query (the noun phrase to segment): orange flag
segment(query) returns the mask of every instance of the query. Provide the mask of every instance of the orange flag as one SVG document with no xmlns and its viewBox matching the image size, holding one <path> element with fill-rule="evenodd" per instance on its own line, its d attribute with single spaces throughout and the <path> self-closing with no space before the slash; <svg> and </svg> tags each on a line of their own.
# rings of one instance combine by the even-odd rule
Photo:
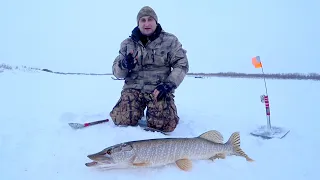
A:
<svg viewBox="0 0 320 180">
<path fill-rule="evenodd" d="M 253 64 L 255 68 L 261 68 L 262 66 L 262 62 L 261 64 L 260 57 L 258 56 L 256 56 L 252 58 L 252 64 Z"/>
</svg>

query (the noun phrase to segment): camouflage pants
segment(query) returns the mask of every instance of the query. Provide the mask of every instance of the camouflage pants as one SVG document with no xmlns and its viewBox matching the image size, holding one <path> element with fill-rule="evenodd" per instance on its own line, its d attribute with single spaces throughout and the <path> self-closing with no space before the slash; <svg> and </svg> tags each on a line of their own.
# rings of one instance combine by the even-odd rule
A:
<svg viewBox="0 0 320 180">
<path fill-rule="evenodd" d="M 143 117 L 145 108 L 147 108 L 146 115 L 147 123 L 148 127 L 154 128 L 160 130 L 167 132 L 173 131 L 176 127 L 179 121 L 179 116 L 178 118 L 176 106 L 174 102 L 174 95 L 170 94 L 163 100 L 159 101 L 155 101 L 152 94 L 146 93 L 140 93 L 140 91 L 132 89 L 126 89 L 122 90 L 120 98 L 110 113 L 111 118 L 116 125 L 124 125 L 133 126 L 137 125 L 138 121 Z"/>
</svg>

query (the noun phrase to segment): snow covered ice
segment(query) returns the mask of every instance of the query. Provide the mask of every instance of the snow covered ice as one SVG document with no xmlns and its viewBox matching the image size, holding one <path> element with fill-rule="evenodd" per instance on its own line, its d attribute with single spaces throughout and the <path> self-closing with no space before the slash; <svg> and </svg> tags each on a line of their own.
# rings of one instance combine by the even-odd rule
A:
<svg viewBox="0 0 320 180">
<path fill-rule="evenodd" d="M 194 161 L 192 172 L 183 172 L 174 165 L 155 168 L 129 169 L 104 171 L 86 167 L 85 163 L 90 161 L 86 156 L 120 142 L 143 139 L 168 137 L 160 133 L 147 132 L 137 127 L 120 128 L 109 122 L 78 130 L 71 129 L 68 123 L 73 122 L 81 123 L 110 118 L 109 113 L 119 98 L 123 82 L 113 80 L 108 76 L 62 75 L 45 72 L 0 69 L 0 180 L 84 180 L 88 179 L 105 180 L 179 179 L 195 179 L 280 180 L 288 179 L 303 180 L 313 180 L 320 179 L 318 168 L 320 146 L 319 137 L 319 117 L 320 81 L 274 80 L 267 79 L 272 125 L 287 128 L 291 132 L 283 139 L 276 138 L 267 140 L 252 136 L 251 132 L 262 125 L 266 125 L 266 120 L 264 104 L 260 102 L 260 96 L 265 93 L 263 79 L 227 78 L 195 78 L 188 75 L 175 94 L 180 123 L 171 137 L 194 137 L 212 129 L 220 131 L 226 140 L 234 131 L 240 131 L 241 147 L 255 162 L 247 162 L 244 158 L 233 156 L 213 161 Z M 79 1 L 73 0 L 39 1 L 4 0 L 0 2 L 0 22 L 4 28 L 0 28 L 0 64 L 4 64 L 48 69 L 61 72 L 110 73 L 113 60 L 118 54 L 121 41 L 128 36 L 135 25 L 137 12 L 143 5 L 149 5 L 155 9 L 162 27 L 167 31 L 176 34 L 188 52 L 190 64 L 190 72 L 201 73 L 232 72 L 261 73 L 251 66 L 251 57 L 259 55 L 264 65 L 266 73 L 319 73 L 320 22 L 318 10 L 320 1 L 255 1 L 148 1 L 144 0 L 132 1 Z"/>
<path fill-rule="evenodd" d="M 264 140 L 248 134 L 258 126 L 265 123 L 264 107 L 259 100 L 260 95 L 263 90 L 260 85 L 262 79 L 242 79 L 212 78 L 198 79 L 188 76 L 180 89 L 176 93 L 176 100 L 181 121 L 172 137 L 191 137 L 196 136 L 208 130 L 215 129 L 221 132 L 226 140 L 235 131 L 239 131 L 241 136 L 241 148 L 256 161 L 251 163 L 240 157 L 233 156 L 223 160 L 209 161 L 195 161 L 193 170 L 188 173 L 183 172 L 173 165 L 157 168 L 153 168 L 103 171 L 87 167 L 83 164 L 89 161 L 87 155 L 101 150 L 106 147 L 120 142 L 141 139 L 167 137 L 159 133 L 146 132 L 137 127 L 118 128 L 111 123 L 106 123 L 79 130 L 74 130 L 68 126 L 69 122 L 85 122 L 109 117 L 108 113 L 117 100 L 123 81 L 116 81 L 107 76 L 69 76 L 44 73 L 33 73 L 5 71 L 0 76 L 2 87 L 0 141 L 1 177 L 8 180 L 19 179 L 121 179 L 168 179 L 179 178 L 196 179 L 210 177 L 221 179 L 316 179 L 317 175 L 317 164 L 320 158 L 316 155 L 320 148 L 320 143 L 315 139 L 318 135 L 317 107 L 312 103 L 320 98 L 317 92 L 320 87 L 320 83 L 309 81 L 288 81 L 268 80 L 272 120 L 273 124 L 288 128 L 292 131 L 283 139 Z M 197 94 L 192 89 L 195 85 L 201 89 L 201 93 Z"/>
</svg>

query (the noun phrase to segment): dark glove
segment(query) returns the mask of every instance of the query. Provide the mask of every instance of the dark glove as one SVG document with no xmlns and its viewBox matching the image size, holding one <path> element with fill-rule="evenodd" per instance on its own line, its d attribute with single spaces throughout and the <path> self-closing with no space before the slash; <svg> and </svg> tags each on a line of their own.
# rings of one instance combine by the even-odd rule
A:
<svg viewBox="0 0 320 180">
<path fill-rule="evenodd" d="M 166 98 L 166 95 L 172 91 L 172 89 L 176 88 L 175 87 L 173 83 L 165 83 L 160 85 L 159 84 L 156 88 L 159 92 L 158 97 L 157 95 L 157 99 L 158 101 L 164 98 L 165 96 Z"/>
<path fill-rule="evenodd" d="M 121 64 L 122 68 L 130 70 L 134 69 L 135 65 L 136 65 L 134 61 L 134 57 L 133 57 L 132 53 L 129 53 L 129 54 L 125 56 L 125 57 L 121 62 Z"/>
</svg>

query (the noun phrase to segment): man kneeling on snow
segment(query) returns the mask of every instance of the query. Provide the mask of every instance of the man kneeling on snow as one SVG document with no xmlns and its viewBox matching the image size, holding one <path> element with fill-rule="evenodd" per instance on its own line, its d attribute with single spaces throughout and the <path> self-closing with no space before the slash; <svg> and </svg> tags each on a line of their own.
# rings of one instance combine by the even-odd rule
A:
<svg viewBox="0 0 320 180">
<path fill-rule="evenodd" d="M 174 100 L 174 91 L 181 83 L 185 77 L 189 69 L 188 60 L 184 49 L 176 36 L 164 31 L 158 22 L 157 15 L 151 7 L 145 6 L 139 12 L 137 16 L 137 24 L 139 25 L 132 30 L 132 35 L 126 39 L 121 44 L 119 54 L 114 61 L 112 68 L 114 76 L 118 78 L 124 78 L 125 82 L 121 94 L 120 98 L 110 113 L 111 118 L 116 125 L 128 125 L 135 126 L 143 116 L 145 108 L 147 108 L 146 116 L 147 122 L 147 126 L 153 128 L 166 132 L 173 132 L 179 121 L 177 110 Z"/>
</svg>

